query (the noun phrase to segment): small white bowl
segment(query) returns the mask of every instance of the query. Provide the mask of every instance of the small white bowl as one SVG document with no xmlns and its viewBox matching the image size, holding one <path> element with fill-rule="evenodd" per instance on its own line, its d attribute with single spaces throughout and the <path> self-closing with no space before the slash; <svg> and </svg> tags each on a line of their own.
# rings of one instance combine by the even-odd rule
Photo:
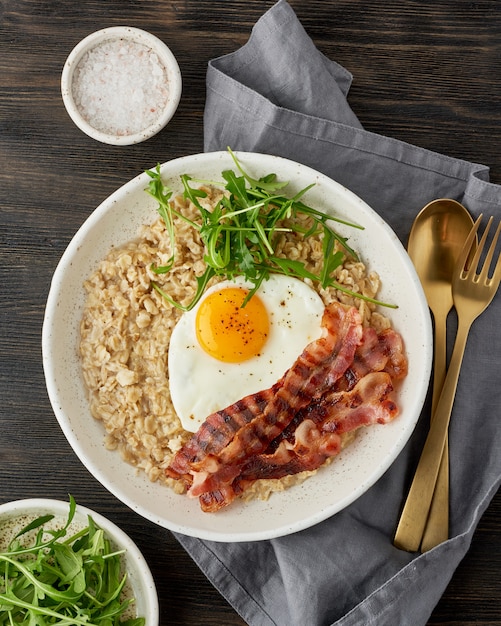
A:
<svg viewBox="0 0 501 626">
<path fill-rule="evenodd" d="M 111 27 L 94 32 L 82 40 L 70 53 L 63 68 L 61 80 L 62 98 L 67 111 L 74 123 L 87 135 L 101 142 L 114 145 L 131 145 L 147 140 L 163 129 L 173 116 L 178 106 L 182 90 L 182 79 L 177 61 L 170 49 L 157 37 L 141 29 L 130 27 Z"/>
<path fill-rule="evenodd" d="M 83 506 L 77 505 L 75 515 L 69 529 L 76 531 L 80 528 L 87 526 L 87 518 L 89 514 L 117 549 L 122 549 L 126 551 L 124 555 L 124 568 L 128 575 L 128 581 L 135 599 L 134 605 L 137 616 L 144 617 L 146 626 L 158 626 L 159 620 L 159 607 L 156 589 L 151 572 L 143 556 L 133 541 L 119 528 L 105 517 Z M 4 544 L 11 540 L 13 536 L 33 520 L 40 516 L 47 514 L 53 514 L 55 518 L 43 526 L 49 529 L 60 528 L 67 521 L 69 510 L 69 503 L 57 500 L 37 498 L 13 501 L 0 505 L 0 552 L 6 548 Z"/>
</svg>

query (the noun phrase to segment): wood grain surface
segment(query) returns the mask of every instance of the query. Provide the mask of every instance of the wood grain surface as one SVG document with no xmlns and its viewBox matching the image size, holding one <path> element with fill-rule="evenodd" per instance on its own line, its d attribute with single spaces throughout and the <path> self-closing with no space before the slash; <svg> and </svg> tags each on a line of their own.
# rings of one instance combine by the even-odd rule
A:
<svg viewBox="0 0 501 626">
<path fill-rule="evenodd" d="M 65 499 L 71 492 L 78 502 L 110 517 L 136 541 L 151 566 L 160 597 L 162 624 L 236 626 L 244 623 L 195 566 L 170 533 L 140 518 L 104 489 L 80 463 L 59 428 L 47 398 L 41 359 L 41 327 L 51 276 L 67 244 L 87 216 L 114 190 L 149 166 L 202 150 L 206 67 L 210 59 L 233 51 L 246 42 L 253 24 L 274 2 L 257 0 L 77 0 L 0 0 L 0 502 L 38 496 Z M 501 185 L 501 3 L 497 0 L 289 0 L 319 49 L 355 74 L 349 102 L 363 124 L 369 130 L 490 167 L 492 181 Z M 183 97 L 175 117 L 163 132 L 143 144 L 122 148 L 99 144 L 81 133 L 68 118 L 60 96 L 60 75 L 66 57 L 81 38 L 102 27 L 124 24 L 146 29 L 166 41 L 178 59 L 183 77 Z M 501 496 L 497 494 L 481 520 L 468 555 L 460 565 L 430 619 L 429 625 L 482 626 L 501 625 L 500 575 L 501 571 Z"/>
</svg>

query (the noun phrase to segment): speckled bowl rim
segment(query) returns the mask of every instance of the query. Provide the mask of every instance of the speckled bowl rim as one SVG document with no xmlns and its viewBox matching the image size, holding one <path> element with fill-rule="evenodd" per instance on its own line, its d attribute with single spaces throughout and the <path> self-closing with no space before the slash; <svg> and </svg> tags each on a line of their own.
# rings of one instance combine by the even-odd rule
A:
<svg viewBox="0 0 501 626">
<path fill-rule="evenodd" d="M 178 107 L 182 91 L 182 77 L 176 58 L 166 44 L 157 37 L 139 28 L 124 26 L 117 26 L 102 29 L 90 34 L 78 43 L 70 53 L 63 67 L 61 78 L 61 92 L 64 105 L 70 117 L 77 127 L 90 137 L 103 143 L 121 146 L 137 144 L 151 138 L 166 126 L 173 116 Z M 155 123 L 137 133 L 126 135 L 107 134 L 93 127 L 81 114 L 73 99 L 72 86 L 74 72 L 85 53 L 106 41 L 115 39 L 127 39 L 147 46 L 156 52 L 165 68 L 168 76 L 170 94 L 167 105 L 162 114 Z"/>
<path fill-rule="evenodd" d="M 146 626 L 159 626 L 159 605 L 157 592 L 153 577 L 146 561 L 140 550 L 128 535 L 107 518 L 93 510 L 77 504 L 74 521 L 86 523 L 87 517 L 91 516 L 96 523 L 119 549 L 125 549 L 125 564 L 137 603 L 138 615 L 145 617 Z M 69 503 L 60 500 L 41 498 L 33 498 L 11 501 L 0 505 L 0 530 L 4 522 L 23 516 L 40 516 L 48 513 L 66 520 L 69 510 Z"/>
</svg>

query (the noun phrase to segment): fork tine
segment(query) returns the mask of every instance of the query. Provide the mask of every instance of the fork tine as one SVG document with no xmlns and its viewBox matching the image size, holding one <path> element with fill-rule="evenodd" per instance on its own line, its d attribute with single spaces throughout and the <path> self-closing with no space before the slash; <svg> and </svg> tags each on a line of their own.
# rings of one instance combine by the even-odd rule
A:
<svg viewBox="0 0 501 626">
<path fill-rule="evenodd" d="M 493 218 L 492 215 L 488 221 L 481 238 L 470 265 L 469 266 L 464 277 L 468 278 L 472 276 L 474 277 L 478 267 L 480 261 L 480 257 L 484 248 Z M 480 223 L 480 217 L 478 221 Z"/>
<path fill-rule="evenodd" d="M 494 272 L 492 280 L 496 280 L 501 283 L 501 252 L 498 257 L 497 263 Z"/>
<path fill-rule="evenodd" d="M 486 281 L 488 280 L 488 274 L 494 254 L 501 228 L 501 221 L 500 221 L 497 228 L 486 256 L 483 268 L 479 278 L 479 280 Z M 496 266 L 492 275 L 492 280 L 496 280 L 497 272 L 501 272 L 501 254 L 498 258 Z M 494 217 L 491 217 L 489 221 L 488 226 L 489 227 Z"/>
<path fill-rule="evenodd" d="M 469 233 L 461 251 L 456 266 L 456 272 L 459 272 L 459 276 L 463 277 L 464 273 L 468 274 L 469 270 L 473 267 L 473 271 L 475 271 L 478 260 L 476 254 L 467 267 L 467 261 L 471 252 L 473 243 L 475 240 L 479 225 L 482 218 L 482 214 L 480 214 Z"/>
<path fill-rule="evenodd" d="M 488 221 L 483 233 L 477 249 L 470 268 L 470 269 L 474 275 L 477 270 L 480 261 L 480 257 L 486 242 L 487 238 L 493 219 L 492 215 L 488 220 Z"/>
</svg>

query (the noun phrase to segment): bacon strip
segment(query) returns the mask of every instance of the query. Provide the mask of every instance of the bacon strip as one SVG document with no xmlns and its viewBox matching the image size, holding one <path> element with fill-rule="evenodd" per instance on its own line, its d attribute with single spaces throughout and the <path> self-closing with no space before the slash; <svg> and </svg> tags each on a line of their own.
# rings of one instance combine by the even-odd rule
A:
<svg viewBox="0 0 501 626">
<path fill-rule="evenodd" d="M 240 472 L 242 465 L 250 456 L 264 452 L 269 444 L 290 423 L 297 411 L 306 406 L 314 399 L 318 398 L 342 376 L 353 360 L 356 348 L 362 337 L 361 317 L 354 307 L 347 309 L 336 303 L 326 309 L 322 321 L 326 333 L 319 339 L 310 343 L 284 376 L 282 384 L 262 413 L 239 430 L 231 442 L 217 455 L 209 455 L 201 461 L 192 464 L 193 483 L 188 494 L 194 497 L 210 491 L 216 491 L 231 483 Z"/>
<path fill-rule="evenodd" d="M 230 503 L 256 480 L 267 478 L 276 479 L 308 470 L 318 469 L 329 457 L 336 456 L 342 449 L 342 434 L 376 423 L 386 423 L 394 419 L 398 412 L 396 405 L 389 397 L 393 389 L 391 378 L 386 372 L 369 373 L 349 392 L 330 392 L 323 396 L 311 409 L 295 430 L 293 444 L 283 439 L 273 454 L 262 454 L 251 457 L 242 468 L 240 474 L 231 485 L 226 485 L 217 491 L 202 494 L 199 499 L 202 509 L 207 512 L 215 512 Z"/>
</svg>

